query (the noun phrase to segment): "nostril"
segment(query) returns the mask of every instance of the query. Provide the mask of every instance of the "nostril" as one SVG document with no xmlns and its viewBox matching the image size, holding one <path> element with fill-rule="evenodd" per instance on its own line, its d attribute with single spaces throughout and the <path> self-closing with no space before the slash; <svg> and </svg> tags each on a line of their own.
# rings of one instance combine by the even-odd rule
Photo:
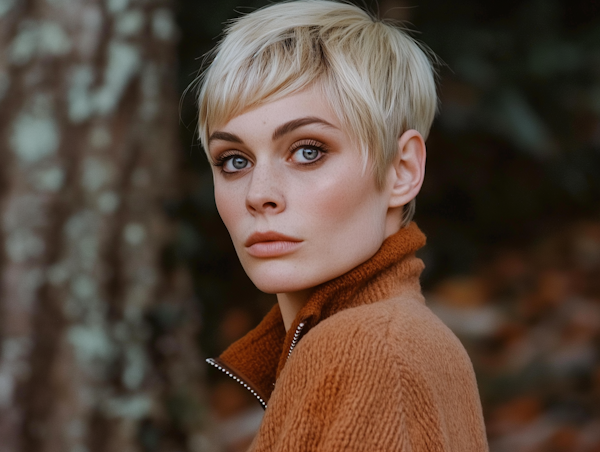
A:
<svg viewBox="0 0 600 452">
<path fill-rule="evenodd" d="M 276 203 L 272 202 L 266 202 L 265 204 L 264 202 L 264 207 L 276 208 L 277 207 Z"/>
</svg>

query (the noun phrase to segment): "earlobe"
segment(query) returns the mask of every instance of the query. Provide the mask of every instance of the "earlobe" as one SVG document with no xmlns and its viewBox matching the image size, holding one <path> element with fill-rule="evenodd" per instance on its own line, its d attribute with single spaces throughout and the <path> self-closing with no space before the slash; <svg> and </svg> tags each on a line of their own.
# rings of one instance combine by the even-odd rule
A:
<svg viewBox="0 0 600 452">
<path fill-rule="evenodd" d="M 391 185 L 389 208 L 404 206 L 416 197 L 420 190 L 424 179 L 426 155 L 426 147 L 422 135 L 417 131 L 412 129 L 403 133 L 398 139 L 398 145 L 397 154 L 390 169 Z"/>
</svg>

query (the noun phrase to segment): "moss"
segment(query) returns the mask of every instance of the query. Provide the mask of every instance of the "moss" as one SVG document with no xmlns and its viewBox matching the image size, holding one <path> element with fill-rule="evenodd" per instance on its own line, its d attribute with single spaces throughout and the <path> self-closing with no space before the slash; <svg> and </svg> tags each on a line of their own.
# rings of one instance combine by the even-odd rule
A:
<svg viewBox="0 0 600 452">
<path fill-rule="evenodd" d="M 36 52 L 38 43 L 38 32 L 37 25 L 34 21 L 26 20 L 20 24 L 19 30 L 9 49 L 9 60 L 14 64 L 20 65 L 25 64 L 33 57 Z"/>
<path fill-rule="evenodd" d="M 103 404 L 103 410 L 108 416 L 133 419 L 140 419 L 148 415 L 152 408 L 152 401 L 147 395 L 134 395 L 136 396 L 124 397 L 116 397 L 106 400 Z"/>
<path fill-rule="evenodd" d="M 57 23 L 49 22 L 44 22 L 39 27 L 39 49 L 40 55 L 57 56 L 65 55 L 70 52 L 72 45 L 71 40 L 62 28 Z"/>
<path fill-rule="evenodd" d="M 14 6 L 16 2 L 15 0 L 0 0 L 0 19 L 11 11 Z"/>
<path fill-rule="evenodd" d="M 99 242 L 98 237 L 94 234 L 90 234 L 81 238 L 77 243 L 78 256 L 80 261 L 81 267 L 86 270 L 91 271 L 93 270 L 97 263 L 99 255 Z"/>
<path fill-rule="evenodd" d="M 144 25 L 144 17 L 143 13 L 139 10 L 132 10 L 124 12 L 117 17 L 115 27 L 115 31 L 118 36 L 125 37 L 129 37 L 138 35 L 141 31 Z"/>
<path fill-rule="evenodd" d="M 94 234 L 98 226 L 98 215 L 94 212 L 90 210 L 81 210 L 70 217 L 66 222 L 63 230 L 71 242 L 76 241 L 89 234 Z"/>
<path fill-rule="evenodd" d="M 70 120 L 75 123 L 79 123 L 89 119 L 95 115 L 105 116 L 112 113 L 118 105 L 125 90 L 132 79 L 139 71 L 141 64 L 141 54 L 137 47 L 119 40 L 113 40 L 108 45 L 106 66 L 103 75 L 103 84 L 95 91 L 91 89 L 94 79 L 93 69 L 86 65 L 76 66 L 71 75 L 68 96 L 69 107 L 68 108 Z"/>
<path fill-rule="evenodd" d="M 125 387 L 130 390 L 134 390 L 139 389 L 145 377 L 147 369 L 147 356 L 142 346 L 135 344 L 137 345 L 129 345 L 125 350 L 125 366 L 123 371 L 122 380 Z"/>
<path fill-rule="evenodd" d="M 95 192 L 107 185 L 111 183 L 114 178 L 115 170 L 113 166 L 104 160 L 92 157 L 87 157 L 83 163 L 83 169 L 81 183 L 85 189 L 91 192 Z"/>
<path fill-rule="evenodd" d="M 68 102 L 68 111 L 69 119 L 75 123 L 79 123 L 88 119 L 92 114 L 94 109 L 93 104 L 93 100 L 90 95 L 89 91 L 94 79 L 93 71 L 91 67 L 87 65 L 80 65 L 73 68 L 69 82 L 69 87 L 67 96 Z"/>
<path fill-rule="evenodd" d="M 71 290 L 73 294 L 79 299 L 86 299 L 94 297 L 97 293 L 97 285 L 95 280 L 89 276 L 84 274 L 81 274 L 73 278 L 71 282 Z"/>
<path fill-rule="evenodd" d="M 15 385 L 15 380 L 13 376 L 7 370 L 3 369 L 0 372 L 0 408 L 7 408 L 11 406 L 13 400 Z"/>
<path fill-rule="evenodd" d="M 146 231 L 143 225 L 138 223 L 130 223 L 125 226 L 123 234 L 125 241 L 129 244 L 133 246 L 139 245 L 145 240 L 146 236 Z"/>
<path fill-rule="evenodd" d="M 99 325 L 77 325 L 72 327 L 67 331 L 67 336 L 69 341 L 73 347 L 78 361 L 83 367 L 87 367 L 93 362 L 97 360 L 106 362 L 114 357 L 116 351 L 115 347 L 105 329 Z"/>
<path fill-rule="evenodd" d="M 30 372 L 30 368 L 27 359 L 32 347 L 32 341 L 26 337 L 5 337 L 2 342 L 0 373 L 0 408 L 8 408 L 12 404 L 15 393 L 15 387 L 17 378 L 25 376 Z"/>
<path fill-rule="evenodd" d="M 104 191 L 99 195 L 97 202 L 98 209 L 105 214 L 112 214 L 117 210 L 120 203 L 120 197 L 116 192 L 112 191 Z"/>
<path fill-rule="evenodd" d="M 141 76 L 141 86 L 143 98 L 140 111 L 143 120 L 149 121 L 155 118 L 160 108 L 160 75 L 158 67 L 155 63 L 147 63 L 144 67 Z"/>
<path fill-rule="evenodd" d="M 110 13 L 118 13 L 123 11 L 126 10 L 129 5 L 129 0 L 108 0 L 107 3 L 107 8 Z"/>
<path fill-rule="evenodd" d="M 33 58 L 37 56 L 63 56 L 70 52 L 72 45 L 71 41 L 66 33 L 57 23 L 51 22 L 38 22 L 30 20 L 25 20 L 20 25 L 19 30 L 10 47 L 9 52 L 9 61 L 17 65 L 23 65 L 29 62 Z"/>
<path fill-rule="evenodd" d="M 58 191 L 63 187 L 65 179 L 65 172 L 62 168 L 56 167 L 51 167 L 35 171 L 31 176 L 31 184 L 38 190 L 44 192 L 49 192 L 53 193 Z"/>
<path fill-rule="evenodd" d="M 41 256 L 45 250 L 45 244 L 42 238 L 35 234 L 33 231 L 25 229 L 18 229 L 13 231 L 7 236 L 5 244 L 5 249 L 9 258 L 13 261 L 19 263 L 25 262 L 29 259 Z"/>
<path fill-rule="evenodd" d="M 94 107 L 96 112 L 101 115 L 106 115 L 113 112 L 119 103 L 122 95 L 132 78 L 136 75 L 139 70 L 141 62 L 141 55 L 139 50 L 136 46 L 115 40 L 108 45 L 108 60 L 104 75 L 104 83 L 94 96 Z"/>
<path fill-rule="evenodd" d="M 153 34 L 157 39 L 166 41 L 175 38 L 176 27 L 172 12 L 165 8 L 160 8 L 153 12 L 152 21 L 152 30 Z"/>
<path fill-rule="evenodd" d="M 42 105 L 35 105 L 30 109 L 24 111 L 18 115 L 13 124 L 10 140 L 11 148 L 22 164 L 29 164 L 37 162 L 42 159 L 55 154 L 58 149 L 60 141 L 60 131 L 49 107 Z M 48 103 L 48 100 L 42 95 L 36 98 L 33 104 L 39 104 Z"/>
<path fill-rule="evenodd" d="M 90 284 L 96 281 L 89 276 L 84 272 L 92 272 L 98 263 L 100 242 L 99 244 L 100 213 L 90 210 L 83 210 L 68 219 L 64 227 L 64 232 L 68 241 L 73 245 L 72 252 L 71 261 L 68 265 L 73 268 L 83 272 L 78 278 L 83 278 L 82 283 L 74 279 L 71 283 L 73 293 L 77 296 L 84 298 L 89 298 L 93 294 L 88 294 L 89 290 L 85 288 L 87 279 L 91 280 Z M 96 290 L 92 291 L 96 294 Z"/>
</svg>

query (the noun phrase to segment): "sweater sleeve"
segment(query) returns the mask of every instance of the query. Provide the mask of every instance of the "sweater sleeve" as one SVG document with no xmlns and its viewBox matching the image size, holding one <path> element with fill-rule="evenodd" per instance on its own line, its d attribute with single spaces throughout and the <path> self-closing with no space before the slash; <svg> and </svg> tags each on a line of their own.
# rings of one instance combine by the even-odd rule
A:
<svg viewBox="0 0 600 452">
<path fill-rule="evenodd" d="M 478 447 L 472 442 L 453 439 L 453 427 L 457 421 L 448 419 L 454 399 L 463 397 L 459 388 L 446 400 L 430 374 L 428 366 L 421 366 L 422 357 L 414 353 L 429 355 L 425 362 L 438 359 L 426 343 L 413 342 L 404 348 L 394 345 L 397 338 L 394 331 L 390 331 L 389 317 L 364 318 L 358 323 L 349 315 L 336 315 L 313 330 L 298 344 L 285 367 L 275 388 L 253 448 L 259 451 L 411 451 L 415 452 L 444 451 L 479 452 L 486 449 L 484 442 Z M 457 406 L 458 423 L 470 423 L 468 411 Z"/>
</svg>

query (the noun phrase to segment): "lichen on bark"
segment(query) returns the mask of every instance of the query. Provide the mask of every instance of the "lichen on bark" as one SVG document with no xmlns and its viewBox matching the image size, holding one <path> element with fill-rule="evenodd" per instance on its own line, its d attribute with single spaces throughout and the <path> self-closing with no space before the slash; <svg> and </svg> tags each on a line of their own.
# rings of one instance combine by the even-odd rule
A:
<svg viewBox="0 0 600 452">
<path fill-rule="evenodd" d="M 164 202 L 178 193 L 178 118 L 173 55 L 176 35 L 171 3 L 160 0 L 34 0 L 26 7 L 19 1 L 0 0 L 0 102 L 3 108 L 0 126 L 0 155 L 3 163 L 0 175 L 0 270 L 0 430 L 3 452 L 85 452 L 198 450 L 194 438 L 205 437 L 202 379 L 195 337 L 198 327 L 191 284 L 183 269 L 162 266 L 160 256 L 174 229 L 163 211 Z M 184 417 L 169 410 L 174 398 L 187 404 Z M 175 322 L 162 322 L 162 314 L 176 311 Z M 174 345 L 167 350 L 154 347 L 165 340 Z"/>
</svg>

